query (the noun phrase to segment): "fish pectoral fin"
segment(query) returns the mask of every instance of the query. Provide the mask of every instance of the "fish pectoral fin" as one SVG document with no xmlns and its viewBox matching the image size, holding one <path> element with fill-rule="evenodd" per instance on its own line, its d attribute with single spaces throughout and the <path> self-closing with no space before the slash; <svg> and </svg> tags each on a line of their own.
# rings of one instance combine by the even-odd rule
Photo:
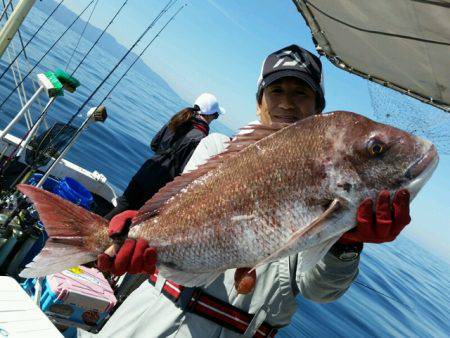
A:
<svg viewBox="0 0 450 338">
<path fill-rule="evenodd" d="M 308 225 L 293 233 L 289 240 L 285 244 L 270 255 L 265 258 L 254 266 L 250 272 L 254 270 L 259 266 L 263 265 L 273 260 L 279 255 L 279 253 L 291 247 L 297 242 L 299 238 L 305 235 L 314 229 L 318 226 L 324 221 L 329 218 L 329 216 L 341 208 L 342 204 L 341 199 L 335 198 L 332 202 L 327 209 L 312 222 Z"/>
</svg>

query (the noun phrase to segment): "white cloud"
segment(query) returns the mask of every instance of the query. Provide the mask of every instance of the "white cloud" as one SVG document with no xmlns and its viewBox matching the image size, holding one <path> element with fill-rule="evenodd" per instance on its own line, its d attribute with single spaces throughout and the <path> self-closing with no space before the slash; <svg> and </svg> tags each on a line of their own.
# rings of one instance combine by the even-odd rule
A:
<svg viewBox="0 0 450 338">
<path fill-rule="evenodd" d="M 249 32 L 246 27 L 245 27 L 241 24 L 230 14 L 224 9 L 220 6 L 213 0 L 207 0 L 210 4 L 235 25 L 245 32 L 249 33 Z"/>
</svg>

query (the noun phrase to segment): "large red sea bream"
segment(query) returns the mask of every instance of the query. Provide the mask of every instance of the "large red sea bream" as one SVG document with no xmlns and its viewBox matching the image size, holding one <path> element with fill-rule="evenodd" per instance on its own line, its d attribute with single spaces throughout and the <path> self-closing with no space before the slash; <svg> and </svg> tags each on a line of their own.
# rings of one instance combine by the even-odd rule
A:
<svg viewBox="0 0 450 338">
<path fill-rule="evenodd" d="M 358 114 L 340 111 L 311 117 L 290 125 L 256 126 L 253 132 L 239 136 L 232 142 L 226 152 L 217 156 L 193 172 L 180 176 L 161 190 L 142 207 L 129 234 L 129 238 L 143 238 L 156 248 L 158 255 L 157 266 L 163 276 L 181 284 L 190 286 L 207 284 L 225 270 L 240 267 L 252 267 L 302 251 L 301 264 L 306 271 L 319 260 L 342 233 L 354 227 L 357 207 L 367 197 L 375 198 L 380 190 L 387 189 L 392 193 L 401 188 L 407 188 L 413 198 L 429 178 L 437 165 L 438 156 L 434 146 L 430 142 L 395 128 L 375 122 Z M 107 232 L 107 221 L 50 193 L 30 186 L 20 185 L 19 189 L 33 201 L 50 237 L 43 251 L 21 274 L 26 277 L 41 276 L 91 261 L 112 244 Z"/>
</svg>

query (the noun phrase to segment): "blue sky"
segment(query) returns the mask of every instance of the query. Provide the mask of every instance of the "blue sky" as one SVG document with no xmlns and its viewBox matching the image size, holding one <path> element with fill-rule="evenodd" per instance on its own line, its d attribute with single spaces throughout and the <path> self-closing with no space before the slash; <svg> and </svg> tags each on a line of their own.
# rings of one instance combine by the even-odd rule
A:
<svg viewBox="0 0 450 338">
<path fill-rule="evenodd" d="M 142 58 L 152 69 L 162 76 L 177 93 L 188 102 L 193 102 L 196 96 L 205 91 L 214 93 L 228 112 L 223 118 L 224 123 L 235 129 L 255 119 L 255 90 L 261 64 L 266 55 L 282 47 L 295 43 L 314 51 L 309 29 L 290 0 L 249 0 L 241 1 L 219 0 L 186 0 L 188 5 Z M 450 263 L 450 186 L 448 176 L 450 169 L 450 156 L 441 154 L 441 161 L 433 177 L 413 203 L 411 208 L 413 220 L 403 234 L 413 239 Z M 325 77 L 326 111 L 339 110 L 348 110 L 371 116 L 373 111 L 366 81 L 338 69 L 322 58 Z M 130 46 L 134 40 L 163 7 L 167 1 L 130 0 L 126 8 L 109 31 L 123 45 Z M 90 23 L 103 29 L 123 0 L 100 1 Z M 87 4 L 87 0 L 68 0 L 64 4 L 77 13 Z"/>
</svg>

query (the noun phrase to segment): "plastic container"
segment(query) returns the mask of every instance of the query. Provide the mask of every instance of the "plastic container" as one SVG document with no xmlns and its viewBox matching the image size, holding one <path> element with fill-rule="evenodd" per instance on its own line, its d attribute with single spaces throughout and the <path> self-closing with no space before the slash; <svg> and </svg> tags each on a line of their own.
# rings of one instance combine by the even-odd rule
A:
<svg viewBox="0 0 450 338">
<path fill-rule="evenodd" d="M 58 180 L 50 177 L 46 179 L 43 185 L 44 189 L 53 193 L 63 198 L 83 207 L 88 210 L 90 210 L 90 207 L 93 201 L 93 197 L 91 193 L 80 183 L 70 177 L 66 177 L 61 180 Z M 31 185 L 35 185 L 39 182 L 43 175 L 36 173 L 30 178 L 29 182 Z"/>
<path fill-rule="evenodd" d="M 91 205 L 93 201 L 93 196 L 85 187 L 75 180 L 69 177 L 64 177 L 55 188 L 54 193 L 68 200 L 89 210 Z"/>
<path fill-rule="evenodd" d="M 52 192 L 54 192 L 55 187 L 59 184 L 59 180 L 49 177 L 45 180 L 45 181 L 42 187 L 46 190 Z M 29 179 L 28 183 L 35 186 L 40 181 L 43 176 L 42 174 L 36 173 L 32 175 L 33 176 Z"/>
<path fill-rule="evenodd" d="M 74 179 L 67 177 L 61 180 L 48 177 L 42 186 L 46 190 L 51 192 L 73 203 L 81 206 L 89 210 L 93 200 L 92 194 L 83 186 Z M 12 274 L 15 270 L 19 270 L 32 261 L 35 256 L 42 250 L 48 237 L 43 224 L 39 221 L 36 226 L 42 230 L 37 233 L 37 237 L 26 240 L 22 246 L 18 255 L 11 266 L 9 270 Z M 1 254 L 13 250 L 11 246 L 17 242 L 13 238 L 6 243 L 7 245 L 3 251 L 0 250 L 0 265 L 6 258 L 4 254 Z M 35 172 L 29 180 L 28 184 L 35 185 L 42 179 L 43 175 Z M 4 242 L 0 240 L 0 245 Z"/>
<path fill-rule="evenodd" d="M 41 309 L 51 318 L 57 322 L 63 322 L 71 326 L 75 326 L 87 329 L 94 328 L 103 322 L 107 315 L 113 308 L 117 301 L 111 288 L 104 276 L 96 269 L 79 266 L 62 272 L 47 276 L 43 283 L 42 296 L 40 302 Z M 30 295 L 34 293 L 35 280 L 28 280 L 21 285 Z"/>
</svg>

